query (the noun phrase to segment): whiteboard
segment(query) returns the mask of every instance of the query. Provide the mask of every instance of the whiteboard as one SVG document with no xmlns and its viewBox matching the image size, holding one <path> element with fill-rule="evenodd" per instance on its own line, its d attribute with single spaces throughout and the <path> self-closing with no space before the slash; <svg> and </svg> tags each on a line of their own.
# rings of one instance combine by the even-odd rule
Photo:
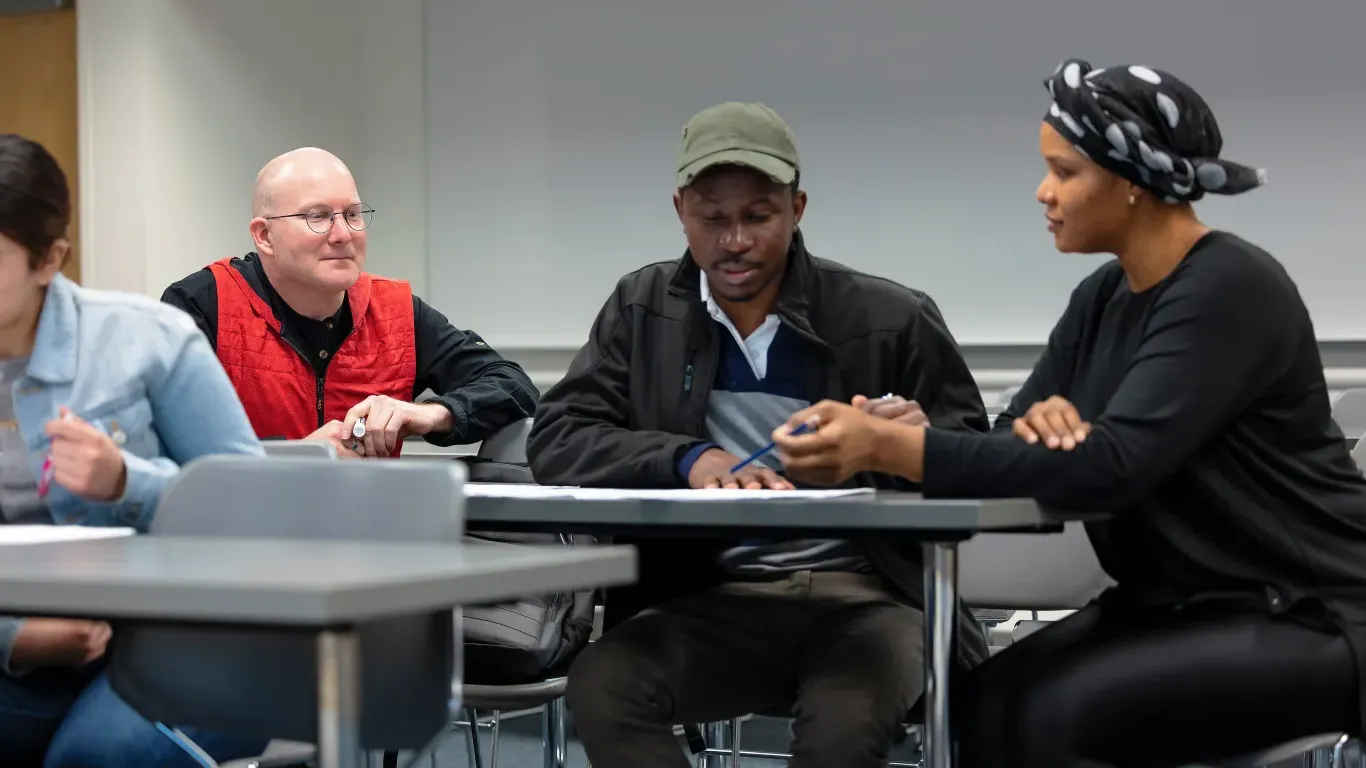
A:
<svg viewBox="0 0 1366 768">
<path fill-rule="evenodd" d="M 431 302 L 499 347 L 577 347 L 620 276 L 649 263 L 681 256 L 685 243 L 670 201 L 675 143 L 690 114 L 720 100 L 760 100 L 776 108 L 795 129 L 810 203 L 803 227 L 812 252 L 926 291 L 937 300 L 960 343 L 1043 343 L 1075 284 L 1105 259 L 1055 253 L 1033 193 L 1044 170 L 1037 154 L 1038 123 L 1048 103 L 1042 80 L 1066 56 L 1090 57 L 1094 64 L 1140 63 L 1167 69 L 1191 82 L 1213 105 L 1224 129 L 1227 158 L 1269 169 L 1270 186 L 1235 199 L 1211 199 L 1199 208 L 1209 224 L 1235 231 L 1281 258 L 1299 284 L 1323 339 L 1366 339 L 1366 316 L 1357 297 L 1366 286 L 1362 222 L 1366 212 L 1366 54 L 1366 2 L 1316 4 L 1312 13 L 1272 0 L 1156 0 L 1103 6 L 1077 0 L 1036 0 L 1031 3 L 783 0 L 473 0 L 457 3 L 432 1 L 426 4 L 428 295 Z"/>
</svg>

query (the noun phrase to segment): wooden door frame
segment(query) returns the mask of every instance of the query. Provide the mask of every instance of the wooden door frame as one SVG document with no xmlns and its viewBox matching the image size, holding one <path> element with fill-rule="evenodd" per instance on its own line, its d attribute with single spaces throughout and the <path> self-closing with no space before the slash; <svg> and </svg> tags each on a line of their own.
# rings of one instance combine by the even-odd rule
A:
<svg viewBox="0 0 1366 768">
<path fill-rule="evenodd" d="M 80 84 L 74 0 L 0 0 L 0 25 L 27 17 L 62 17 L 57 23 L 63 26 L 62 33 L 70 32 L 70 44 L 58 51 L 57 55 L 70 57 L 69 62 L 60 62 L 54 66 L 51 58 L 39 63 L 42 81 L 49 84 L 55 80 L 58 84 L 58 91 L 53 98 L 64 99 L 53 108 L 55 115 L 42 108 L 25 107 L 23 101 L 11 102 L 12 114 L 18 116 L 19 125 L 0 125 L 0 130 L 36 134 L 31 137 L 44 143 L 61 164 L 68 180 L 72 211 L 68 232 L 74 254 L 62 270 L 67 276 L 80 283 L 85 260 L 81 234 L 81 167 Z M 69 125 L 63 113 L 70 110 Z M 52 37 L 44 33 L 43 38 L 48 41 Z M 63 127 L 53 130 L 55 124 Z"/>
</svg>

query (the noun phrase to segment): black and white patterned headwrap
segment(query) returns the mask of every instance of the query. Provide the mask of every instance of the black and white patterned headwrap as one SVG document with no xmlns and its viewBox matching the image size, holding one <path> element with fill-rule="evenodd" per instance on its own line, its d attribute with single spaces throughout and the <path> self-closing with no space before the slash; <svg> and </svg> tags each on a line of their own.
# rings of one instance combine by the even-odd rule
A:
<svg viewBox="0 0 1366 768">
<path fill-rule="evenodd" d="M 1172 203 L 1196 201 L 1208 193 L 1231 195 L 1242 193 L 1266 183 L 1266 172 L 1221 159 L 1222 136 L 1211 109 L 1191 87 L 1166 72 L 1139 66 L 1122 66 L 1095 70 L 1086 61 L 1071 59 L 1064 61 L 1045 82 L 1054 99 L 1044 119 L 1093 162 Z"/>
</svg>

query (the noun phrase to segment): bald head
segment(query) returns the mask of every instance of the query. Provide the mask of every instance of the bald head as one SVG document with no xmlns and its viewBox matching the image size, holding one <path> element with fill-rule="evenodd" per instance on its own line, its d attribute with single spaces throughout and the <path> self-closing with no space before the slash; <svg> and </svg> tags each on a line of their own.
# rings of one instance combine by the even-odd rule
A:
<svg viewBox="0 0 1366 768">
<path fill-rule="evenodd" d="M 258 173 L 253 189 L 252 211 L 255 218 L 297 212 L 293 210 L 281 211 L 281 207 L 295 208 L 312 204 L 311 197 L 355 196 L 355 181 L 346 165 L 335 155 L 319 148 L 307 147 L 290 151 L 271 160 Z"/>
<path fill-rule="evenodd" d="M 269 282 L 295 311 L 320 320 L 335 312 L 346 292 L 361 276 L 366 258 L 369 209 L 363 214 L 354 178 L 343 162 L 333 154 L 317 148 L 299 148 L 273 159 L 259 172 L 253 190 L 253 217 L 248 226 Z"/>
</svg>

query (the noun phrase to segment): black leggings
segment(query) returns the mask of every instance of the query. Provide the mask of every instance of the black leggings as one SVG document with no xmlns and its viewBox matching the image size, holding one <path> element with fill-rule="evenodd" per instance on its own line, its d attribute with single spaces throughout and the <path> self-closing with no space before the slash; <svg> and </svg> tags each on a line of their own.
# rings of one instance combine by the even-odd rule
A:
<svg viewBox="0 0 1366 768">
<path fill-rule="evenodd" d="M 955 699 L 956 730 L 961 768 L 1061 768 L 1096 764 L 1127 768 L 1173 766 L 1232 757 L 1307 736 L 1335 731 L 1356 732 L 1359 721 L 1355 666 L 1345 639 L 1290 620 L 1228 607 L 1134 612 L 1095 604 L 1010 646 L 967 675 Z"/>
</svg>

